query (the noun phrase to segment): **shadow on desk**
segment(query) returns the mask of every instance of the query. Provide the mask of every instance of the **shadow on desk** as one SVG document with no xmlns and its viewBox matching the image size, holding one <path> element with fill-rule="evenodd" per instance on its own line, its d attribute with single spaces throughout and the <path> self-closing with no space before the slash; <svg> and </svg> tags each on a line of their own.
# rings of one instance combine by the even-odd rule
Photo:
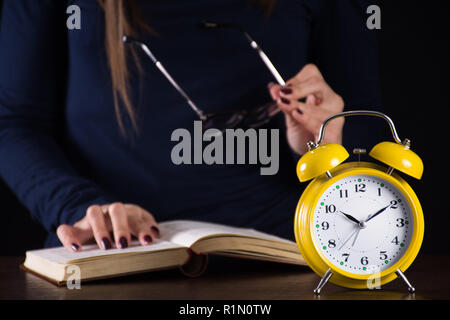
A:
<svg viewBox="0 0 450 320">
<path fill-rule="evenodd" d="M 353 290 L 339 287 L 328 283 L 318 298 L 312 293 L 320 278 L 307 267 L 215 256 L 210 256 L 210 263 L 205 273 L 200 278 L 187 278 L 177 269 L 167 270 L 84 283 L 79 290 L 70 290 L 65 287 L 60 288 L 20 269 L 19 264 L 23 262 L 23 258 L 13 257 L 0 257 L 0 299 L 63 299 L 92 300 L 128 299 L 139 300 L 145 299 L 166 300 L 326 300 L 395 300 L 450 299 L 450 278 L 446 272 L 450 267 L 450 256 L 420 256 L 406 273 L 410 281 L 416 288 L 416 293 L 410 296 L 403 282 L 397 279 L 386 285 L 380 290 Z"/>
</svg>

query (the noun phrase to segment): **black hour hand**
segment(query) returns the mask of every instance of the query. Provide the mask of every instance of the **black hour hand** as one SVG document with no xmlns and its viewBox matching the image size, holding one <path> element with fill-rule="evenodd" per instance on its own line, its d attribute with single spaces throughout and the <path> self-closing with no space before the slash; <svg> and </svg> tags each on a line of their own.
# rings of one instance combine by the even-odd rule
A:
<svg viewBox="0 0 450 320">
<path fill-rule="evenodd" d="M 353 222 L 357 224 L 360 224 L 360 221 L 352 216 L 341 211 L 338 211 L 341 213 L 347 218 Z"/>
</svg>

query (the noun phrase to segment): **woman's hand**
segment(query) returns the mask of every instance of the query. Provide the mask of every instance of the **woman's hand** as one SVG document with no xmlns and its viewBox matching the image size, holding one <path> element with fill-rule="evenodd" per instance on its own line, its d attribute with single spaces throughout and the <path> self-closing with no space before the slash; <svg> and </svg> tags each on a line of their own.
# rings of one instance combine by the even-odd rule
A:
<svg viewBox="0 0 450 320">
<path fill-rule="evenodd" d="M 139 239 L 140 243 L 143 245 L 151 244 L 155 238 L 159 237 L 159 230 L 156 222 L 153 216 L 147 211 L 136 205 L 117 202 L 106 205 L 93 205 L 88 208 L 84 217 L 72 226 L 68 225 L 60 225 L 57 229 L 57 235 L 62 244 L 70 251 L 78 251 L 82 250 L 82 244 L 94 239 L 100 248 L 106 250 L 112 248 L 114 242 L 116 247 L 122 249 L 128 247 L 132 235 Z"/>
<path fill-rule="evenodd" d="M 277 101 L 279 108 L 284 112 L 286 120 L 287 134 L 288 143 L 293 150 L 299 154 L 303 154 L 308 151 L 307 146 L 308 141 L 317 141 L 321 125 L 325 119 L 332 115 L 343 111 L 344 105 L 343 99 L 331 89 L 324 79 L 318 68 L 312 64 L 308 64 L 293 78 L 288 81 L 284 87 L 274 84 L 269 84 L 269 90 L 273 99 Z M 344 123 L 344 118 L 338 118 L 328 123 L 323 142 L 327 143 L 331 142 L 342 143 L 342 131 Z"/>
</svg>

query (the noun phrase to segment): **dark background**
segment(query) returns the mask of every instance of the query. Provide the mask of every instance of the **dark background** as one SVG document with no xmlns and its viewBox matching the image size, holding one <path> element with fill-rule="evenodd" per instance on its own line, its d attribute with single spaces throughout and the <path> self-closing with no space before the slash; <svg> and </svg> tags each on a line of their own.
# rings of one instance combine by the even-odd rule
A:
<svg viewBox="0 0 450 320">
<path fill-rule="evenodd" d="M 378 34 L 381 84 L 385 111 L 395 122 L 399 134 L 402 139 L 406 137 L 412 140 L 411 149 L 421 157 L 424 163 L 424 175 L 420 181 L 407 177 L 406 179 L 418 196 L 422 204 L 425 218 L 425 233 L 422 251 L 429 253 L 450 253 L 447 241 L 450 231 L 450 210 L 446 203 L 450 200 L 447 187 L 450 176 L 448 168 L 450 154 L 447 147 L 449 134 L 449 86 L 449 38 L 448 12 L 444 1 L 386 1 L 380 1 L 382 16 L 382 28 Z"/>
<path fill-rule="evenodd" d="M 424 175 L 420 181 L 404 176 L 416 192 L 423 206 L 425 218 L 425 237 L 421 252 L 432 253 L 449 253 L 448 236 L 450 224 L 450 195 L 447 188 L 450 176 L 448 166 L 450 154 L 447 127 L 449 123 L 446 118 L 449 114 L 448 84 L 449 64 L 449 33 L 448 16 L 450 12 L 445 10 L 445 1 L 432 0 L 428 1 L 385 1 L 373 1 L 381 7 L 381 30 L 376 30 L 379 46 L 380 72 L 384 112 L 394 120 L 401 139 L 406 137 L 412 140 L 412 149 L 423 159 L 425 168 Z M 42 247 L 45 237 L 45 232 L 39 224 L 33 221 L 8 188 L 0 181 L 1 218 L 0 231 L 0 255 L 23 255 L 25 250 Z M 2 1 L 0 0 L 0 14 Z"/>
</svg>

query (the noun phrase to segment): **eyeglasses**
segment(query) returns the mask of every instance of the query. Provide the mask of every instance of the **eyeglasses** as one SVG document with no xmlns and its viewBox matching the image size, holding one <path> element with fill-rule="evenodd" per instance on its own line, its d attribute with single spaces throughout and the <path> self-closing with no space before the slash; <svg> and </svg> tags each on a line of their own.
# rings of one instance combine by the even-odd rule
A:
<svg viewBox="0 0 450 320">
<path fill-rule="evenodd" d="M 123 42 L 136 45 L 143 50 L 143 51 L 172 85 L 183 97 L 191 108 L 198 116 L 202 122 L 204 129 L 218 129 L 221 133 L 228 129 L 232 129 L 240 127 L 249 128 L 254 128 L 259 127 L 270 121 L 270 119 L 281 111 L 275 102 L 271 102 L 262 106 L 245 110 L 233 110 L 218 112 L 207 113 L 198 107 L 172 77 L 162 64 L 150 50 L 146 44 L 128 36 L 123 36 Z M 206 29 L 218 29 L 222 28 L 236 30 L 242 32 L 249 42 L 251 46 L 257 53 L 274 77 L 278 84 L 284 86 L 285 82 L 268 57 L 259 46 L 243 28 L 234 24 L 213 22 L 208 21 L 206 22 L 201 22 L 199 26 Z"/>
</svg>

